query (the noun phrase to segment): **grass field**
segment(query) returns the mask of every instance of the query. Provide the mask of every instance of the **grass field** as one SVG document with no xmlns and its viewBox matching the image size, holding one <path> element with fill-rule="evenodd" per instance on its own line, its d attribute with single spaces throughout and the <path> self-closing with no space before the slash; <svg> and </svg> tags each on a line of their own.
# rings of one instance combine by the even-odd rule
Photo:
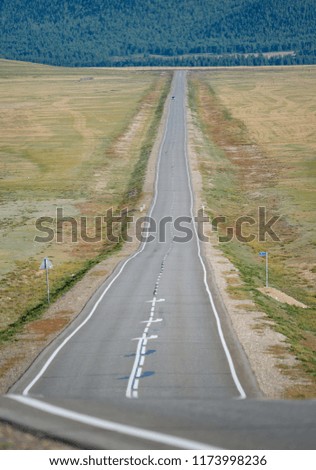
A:
<svg viewBox="0 0 316 470">
<path fill-rule="evenodd" d="M 219 245 L 239 269 L 245 283 L 243 287 L 231 287 L 232 294 L 239 298 L 251 296 L 260 308 L 275 320 L 278 330 L 287 336 L 291 348 L 304 366 L 304 370 L 311 376 L 316 376 L 316 252 L 315 224 L 316 217 L 316 67 L 272 69 L 238 69 L 198 72 L 190 72 L 190 104 L 195 116 L 195 122 L 203 132 L 204 144 L 198 149 L 203 182 L 203 190 L 210 217 L 225 216 L 227 221 L 219 226 L 219 235 L 223 237 L 228 227 L 235 227 L 237 218 L 244 216 L 252 217 L 256 222 L 253 226 L 243 224 L 243 236 L 256 235 L 255 239 L 246 243 L 236 239 Z M 280 303 L 258 292 L 257 288 L 265 285 L 265 260 L 258 256 L 259 251 L 268 251 L 270 263 L 270 285 L 308 305 L 308 310 Z M 280 240 L 274 242 L 268 234 L 265 241 L 258 240 L 258 210 L 260 206 L 265 208 L 267 221 L 274 216 L 281 216 L 272 228 Z M 289 396 L 304 396 L 310 392 L 291 390 Z M 310 393 L 315 395 L 316 386 Z"/>
<path fill-rule="evenodd" d="M 52 295 L 57 295 L 72 284 L 91 265 L 115 247 L 103 240 L 97 243 L 71 242 L 70 224 L 66 230 L 65 243 L 39 243 L 34 241 L 35 235 L 45 235 L 36 231 L 35 222 L 39 217 L 56 218 L 56 207 L 63 208 L 63 215 L 78 218 L 83 215 L 88 217 L 91 229 L 90 236 L 94 235 L 93 216 L 106 216 L 106 210 L 112 207 L 117 210 L 123 204 L 133 208 L 140 195 L 146 164 L 162 112 L 162 106 L 170 85 L 170 73 L 133 71 L 111 71 L 99 69 L 68 69 L 5 61 L 0 61 L 0 233 L 1 240 L 0 255 L 0 293 L 1 297 L 0 328 L 5 338 L 8 325 L 18 326 L 19 322 L 38 314 L 45 304 L 45 278 L 38 268 L 44 256 L 49 256 L 55 268 L 50 272 Z"/>
</svg>

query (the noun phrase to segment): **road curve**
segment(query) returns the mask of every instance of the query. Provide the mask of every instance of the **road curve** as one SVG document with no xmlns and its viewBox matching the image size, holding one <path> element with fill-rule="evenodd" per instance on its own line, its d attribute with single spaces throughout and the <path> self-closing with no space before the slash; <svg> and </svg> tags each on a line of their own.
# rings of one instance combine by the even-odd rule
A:
<svg viewBox="0 0 316 470">
<path fill-rule="evenodd" d="M 186 72 L 175 72 L 168 104 L 168 114 L 158 157 L 155 195 L 149 215 L 147 239 L 135 254 L 118 266 L 76 319 L 38 358 L 24 375 L 0 401 L 0 417 L 45 431 L 84 446 L 102 448 L 239 448 L 313 448 L 312 435 L 315 430 L 315 420 L 311 419 L 316 403 L 269 402 L 262 400 L 247 360 L 235 339 L 209 280 L 194 222 L 193 198 L 187 156 L 186 93 Z"/>
</svg>

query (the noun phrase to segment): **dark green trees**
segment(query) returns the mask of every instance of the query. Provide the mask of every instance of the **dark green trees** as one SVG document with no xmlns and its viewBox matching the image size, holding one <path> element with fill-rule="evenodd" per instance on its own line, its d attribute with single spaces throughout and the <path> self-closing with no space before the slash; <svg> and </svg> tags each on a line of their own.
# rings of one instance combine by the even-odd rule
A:
<svg viewBox="0 0 316 470">
<path fill-rule="evenodd" d="M 245 65 L 316 63 L 316 4 L 314 0 L 89 0 L 0 0 L 0 57 L 69 66 L 124 65 Z M 280 52 L 280 56 L 266 55 L 271 52 Z"/>
</svg>

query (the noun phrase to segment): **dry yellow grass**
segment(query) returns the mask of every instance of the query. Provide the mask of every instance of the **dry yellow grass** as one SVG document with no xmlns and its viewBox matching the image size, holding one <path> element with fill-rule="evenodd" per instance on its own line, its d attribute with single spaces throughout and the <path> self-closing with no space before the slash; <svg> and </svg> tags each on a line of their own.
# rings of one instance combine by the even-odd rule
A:
<svg viewBox="0 0 316 470">
<path fill-rule="evenodd" d="M 316 67 L 302 68 L 233 70 L 199 74 L 200 83 L 204 88 L 203 94 L 209 95 L 207 87 L 210 85 L 216 96 L 217 106 L 221 105 L 222 120 L 214 116 L 211 132 L 215 134 L 214 141 L 222 150 L 233 165 L 229 170 L 235 170 L 233 178 L 241 178 L 242 186 L 238 187 L 239 197 L 244 196 L 242 201 L 238 196 L 233 211 L 235 217 L 249 213 L 255 215 L 259 205 L 266 206 L 270 213 L 281 215 L 281 220 L 277 227 L 281 239 L 281 243 L 266 244 L 280 262 L 283 256 L 283 263 L 301 277 L 305 286 L 309 287 L 308 300 L 313 302 L 316 280 L 315 263 L 316 265 L 314 228 L 316 221 L 316 135 L 314 131 L 316 127 Z M 260 244 L 253 243 L 254 248 L 260 251 Z M 203 99 L 210 100 L 208 96 L 200 97 L 200 105 Z M 229 211 L 229 204 L 224 202 L 225 208 Z M 218 128 L 213 124 L 217 121 Z"/>
</svg>

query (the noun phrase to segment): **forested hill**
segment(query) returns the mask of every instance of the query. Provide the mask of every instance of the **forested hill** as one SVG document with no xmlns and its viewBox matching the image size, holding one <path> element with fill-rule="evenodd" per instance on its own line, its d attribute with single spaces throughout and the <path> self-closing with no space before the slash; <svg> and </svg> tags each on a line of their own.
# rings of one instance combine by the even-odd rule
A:
<svg viewBox="0 0 316 470">
<path fill-rule="evenodd" d="M 316 0 L 37 0 L 0 0 L 1 28 L 0 57 L 59 65 L 80 66 L 125 65 L 219 65 L 316 63 Z"/>
</svg>

